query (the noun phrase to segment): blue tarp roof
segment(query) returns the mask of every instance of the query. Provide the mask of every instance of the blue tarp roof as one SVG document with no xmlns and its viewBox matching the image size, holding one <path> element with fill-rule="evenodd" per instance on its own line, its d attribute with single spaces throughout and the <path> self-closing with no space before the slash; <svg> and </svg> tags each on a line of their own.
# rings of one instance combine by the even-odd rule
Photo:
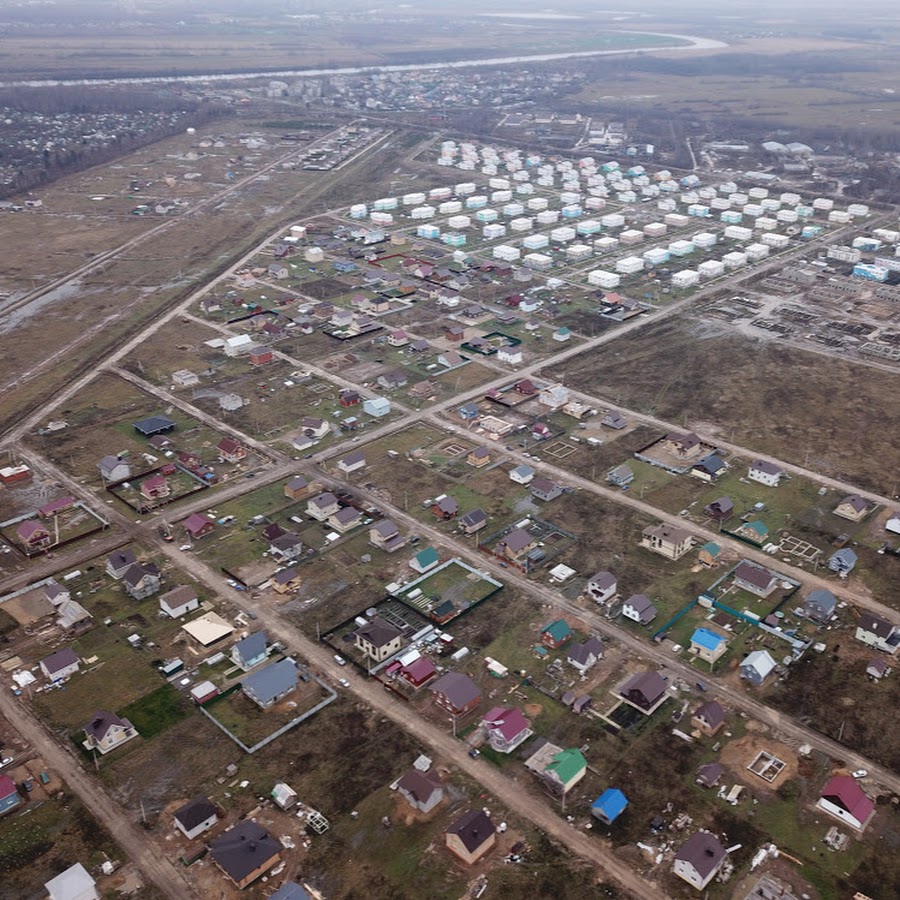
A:
<svg viewBox="0 0 900 900">
<path fill-rule="evenodd" d="M 619 790 L 614 788 L 608 788 L 592 805 L 592 810 L 596 810 L 601 813 L 606 820 L 610 822 L 614 821 L 624 810 L 628 806 L 628 801 L 624 794 Z"/>
<path fill-rule="evenodd" d="M 691 642 L 710 651 L 715 651 L 725 639 L 721 636 L 705 628 L 697 628 L 694 632 L 691 638 Z"/>
</svg>

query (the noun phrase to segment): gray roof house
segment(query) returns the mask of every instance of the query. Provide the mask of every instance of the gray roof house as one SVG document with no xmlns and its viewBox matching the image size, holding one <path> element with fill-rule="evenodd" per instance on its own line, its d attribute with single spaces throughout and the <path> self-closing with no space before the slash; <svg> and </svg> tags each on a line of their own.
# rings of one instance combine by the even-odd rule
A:
<svg viewBox="0 0 900 900">
<path fill-rule="evenodd" d="M 845 547 L 835 552 L 830 558 L 828 562 L 829 569 L 836 572 L 840 575 L 847 575 L 855 566 L 858 559 L 857 555 L 852 549 Z"/>
<path fill-rule="evenodd" d="M 128 462 L 114 455 L 106 455 L 98 462 L 98 469 L 104 482 L 115 482 L 129 478 L 131 474 L 131 468 Z"/>
<path fill-rule="evenodd" d="M 583 643 L 573 642 L 569 647 L 567 655 L 567 662 L 583 674 L 593 667 L 603 654 L 603 645 L 597 637 L 591 636 Z"/>
<path fill-rule="evenodd" d="M 263 709 L 270 707 L 296 689 L 298 677 L 296 665 L 293 659 L 285 658 L 269 665 L 257 672 L 243 679 L 241 685 L 243 692 Z"/>
<path fill-rule="evenodd" d="M 444 794 L 442 782 L 435 772 L 431 771 L 423 773 L 415 769 L 411 769 L 404 774 L 397 783 L 397 790 L 414 809 L 426 814 L 439 804 L 443 798 Z"/>
<path fill-rule="evenodd" d="M 811 592 L 805 599 L 802 610 L 805 617 L 817 623 L 825 623 L 834 614 L 837 604 L 837 598 L 832 592 L 826 589 L 818 589 Z"/>
<path fill-rule="evenodd" d="M 594 600 L 599 603 L 604 603 L 611 599 L 617 593 L 617 580 L 615 575 L 608 571 L 599 571 L 588 580 L 585 590 L 587 594 Z"/>
<path fill-rule="evenodd" d="M 472 510 L 461 517 L 458 521 L 460 527 L 465 533 L 470 534 L 474 533 L 484 527 L 487 523 L 488 519 L 487 515 L 481 508 Z"/>
<path fill-rule="evenodd" d="M 755 685 L 761 685 L 776 666 L 775 659 L 765 650 L 756 650 L 747 655 L 740 665 L 740 677 Z"/>
<path fill-rule="evenodd" d="M 626 464 L 622 464 L 608 471 L 607 479 L 610 483 L 620 487 L 624 487 L 632 482 L 634 478 L 634 474 L 631 468 Z"/>
<path fill-rule="evenodd" d="M 284 883 L 275 893 L 270 895 L 268 900 L 311 900 L 310 895 L 304 887 L 293 881 L 289 881 Z"/>
<path fill-rule="evenodd" d="M 548 502 L 563 494 L 563 489 L 559 484 L 542 477 L 535 477 L 530 484 L 530 490 L 533 497 L 543 501 Z"/>
<path fill-rule="evenodd" d="M 152 595 L 161 588 L 161 579 L 159 570 L 154 563 L 134 563 L 125 573 L 122 579 L 127 593 L 136 600 L 143 600 Z"/>
<path fill-rule="evenodd" d="M 268 652 L 266 632 L 260 631 L 251 634 L 235 643 L 231 649 L 231 660 L 245 672 L 266 659 Z"/>
<path fill-rule="evenodd" d="M 623 604 L 622 611 L 623 616 L 642 625 L 647 625 L 657 616 L 657 609 L 653 603 L 643 594 L 631 595 Z"/>
<path fill-rule="evenodd" d="M 44 884 L 44 888 L 47 892 L 48 900 L 99 900 L 100 896 L 96 889 L 96 882 L 80 862 L 71 866 Z"/>
<path fill-rule="evenodd" d="M 211 841 L 209 845 L 210 855 L 218 867 L 240 888 L 245 887 L 277 863 L 281 855 L 281 844 L 273 839 L 265 828 L 248 819 L 244 819 L 238 822 L 231 828 Z"/>
<path fill-rule="evenodd" d="M 122 578 L 129 568 L 137 562 L 136 554 L 128 547 L 112 552 L 107 559 L 106 571 L 109 576 L 118 580 Z"/>
</svg>

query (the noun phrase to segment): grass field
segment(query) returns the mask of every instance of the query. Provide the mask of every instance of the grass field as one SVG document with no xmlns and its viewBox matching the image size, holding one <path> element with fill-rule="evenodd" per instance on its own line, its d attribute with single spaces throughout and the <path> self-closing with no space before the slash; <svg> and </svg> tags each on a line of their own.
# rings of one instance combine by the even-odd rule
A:
<svg viewBox="0 0 900 900">
<path fill-rule="evenodd" d="M 190 714 L 190 708 L 184 695 L 178 693 L 171 684 L 166 684 L 117 711 L 120 716 L 129 719 L 144 739 L 149 740 L 166 730 Z"/>
</svg>

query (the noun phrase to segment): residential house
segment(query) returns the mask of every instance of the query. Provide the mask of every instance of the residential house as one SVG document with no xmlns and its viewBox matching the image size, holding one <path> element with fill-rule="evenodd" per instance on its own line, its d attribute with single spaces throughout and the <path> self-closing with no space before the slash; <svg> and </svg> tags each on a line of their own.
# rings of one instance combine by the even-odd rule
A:
<svg viewBox="0 0 900 900">
<path fill-rule="evenodd" d="M 362 520 L 362 515 L 355 507 L 343 507 L 327 519 L 327 524 L 336 531 L 341 534 L 345 533 L 358 525 Z"/>
<path fill-rule="evenodd" d="M 353 633 L 355 647 L 368 657 L 376 662 L 381 662 L 398 652 L 402 645 L 402 632 L 392 624 L 380 617 L 376 617 L 368 623 L 356 629 Z"/>
<path fill-rule="evenodd" d="M 763 460 L 755 460 L 750 463 L 748 470 L 748 478 L 764 485 L 773 487 L 777 487 L 781 479 L 785 473 L 781 467 L 773 463 Z"/>
<path fill-rule="evenodd" d="M 535 538 L 522 528 L 515 528 L 500 539 L 496 546 L 496 550 L 510 559 L 517 561 L 538 546 Z"/>
<path fill-rule="evenodd" d="M 406 544 L 406 540 L 400 533 L 398 528 L 394 522 L 390 520 L 382 520 L 371 527 L 369 531 L 369 539 L 371 544 L 389 553 L 395 552 Z"/>
<path fill-rule="evenodd" d="M 340 505 L 335 495 L 330 492 L 324 492 L 308 500 L 306 511 L 311 517 L 319 521 L 324 521 L 340 509 Z"/>
<path fill-rule="evenodd" d="M 404 679 L 412 688 L 417 689 L 421 687 L 434 677 L 437 673 L 437 669 L 434 663 L 429 657 L 420 656 L 400 668 L 397 672 L 397 676 Z"/>
<path fill-rule="evenodd" d="M 241 687 L 245 695 L 263 709 L 267 709 L 291 693 L 296 689 L 298 679 L 296 663 L 290 658 L 284 658 L 267 666 L 243 679 L 241 683 Z"/>
<path fill-rule="evenodd" d="M 705 702 L 698 707 L 693 714 L 691 722 L 693 727 L 708 736 L 713 736 L 723 727 L 726 717 L 724 708 L 715 700 Z"/>
<path fill-rule="evenodd" d="M 467 454 L 467 463 L 474 467 L 483 467 L 491 462 L 491 455 L 490 450 L 486 447 L 475 447 Z"/>
<path fill-rule="evenodd" d="M 824 786 L 816 807 L 859 832 L 863 831 L 874 816 L 875 804 L 863 791 L 858 781 L 849 775 L 833 775 Z"/>
<path fill-rule="evenodd" d="M 613 573 L 606 571 L 601 571 L 596 573 L 588 580 L 585 590 L 588 595 L 597 603 L 604 604 L 610 601 L 617 594 L 617 581 Z"/>
<path fill-rule="evenodd" d="M 303 416 L 300 422 L 300 426 L 304 434 L 317 440 L 321 439 L 329 433 L 331 426 L 325 419 L 314 416 Z"/>
<path fill-rule="evenodd" d="M 677 560 L 690 551 L 694 542 L 693 536 L 687 531 L 679 527 L 663 523 L 645 528 L 642 534 L 641 546 L 671 560 Z"/>
<path fill-rule="evenodd" d="M 21 801 L 19 795 L 18 790 L 13 780 L 5 775 L 0 775 L 0 815 L 2 815 L 19 805 Z"/>
<path fill-rule="evenodd" d="M 180 585 L 159 596 L 159 606 L 161 611 L 172 618 L 179 618 L 194 610 L 199 609 L 200 603 L 196 590 L 188 586 Z"/>
<path fill-rule="evenodd" d="M 539 392 L 539 402 L 553 410 L 559 409 L 569 402 L 569 389 L 560 383 L 546 386 Z"/>
<path fill-rule="evenodd" d="M 272 838 L 266 829 L 249 819 L 243 819 L 210 842 L 209 851 L 211 858 L 222 871 L 238 888 L 242 889 L 256 880 L 278 863 L 281 857 L 281 844 Z"/>
<path fill-rule="evenodd" d="M 65 647 L 46 657 L 40 661 L 40 669 L 46 678 L 53 683 L 63 680 L 78 672 L 80 664 L 80 660 L 77 654 L 69 647 Z"/>
<path fill-rule="evenodd" d="M 691 636 L 689 649 L 691 653 L 711 664 L 715 663 L 727 650 L 727 642 L 724 637 L 706 628 L 701 627 L 696 629 Z"/>
<path fill-rule="evenodd" d="M 96 888 L 96 882 L 80 862 L 71 866 L 44 884 L 44 888 L 47 892 L 48 900 L 101 900 Z"/>
<path fill-rule="evenodd" d="M 474 421 L 479 417 L 480 413 L 477 403 L 473 402 L 468 402 L 457 408 L 457 413 L 462 420 L 469 422 Z"/>
<path fill-rule="evenodd" d="M 845 547 L 835 552 L 829 559 L 828 564 L 829 569 L 844 577 L 848 575 L 855 566 L 858 559 L 857 554 L 850 547 Z"/>
<path fill-rule="evenodd" d="M 636 594 L 629 597 L 623 604 L 622 611 L 623 616 L 642 625 L 648 625 L 656 616 L 658 612 L 654 604 L 644 594 Z"/>
<path fill-rule="evenodd" d="M 715 481 L 726 471 L 728 467 L 724 460 L 716 454 L 709 454 L 698 461 L 692 468 L 690 474 L 704 482 L 710 483 Z"/>
<path fill-rule="evenodd" d="M 442 495 L 435 499 L 431 506 L 431 511 L 434 516 L 440 520 L 444 521 L 448 521 L 456 517 L 459 510 L 457 501 L 454 498 L 447 495 Z"/>
<path fill-rule="evenodd" d="M 405 331 L 400 328 L 389 333 L 387 337 L 387 343 L 393 347 L 402 347 L 409 343 L 409 337 Z"/>
<path fill-rule="evenodd" d="M 518 381 L 514 384 L 513 389 L 516 393 L 525 396 L 532 396 L 538 393 L 538 389 L 532 381 L 526 378 Z"/>
<path fill-rule="evenodd" d="M 746 656 L 740 666 L 740 677 L 752 684 L 757 686 L 761 685 L 776 667 L 775 659 L 765 650 L 756 650 Z"/>
<path fill-rule="evenodd" d="M 806 598 L 803 604 L 802 611 L 804 616 L 814 622 L 821 624 L 827 622 L 833 615 L 837 606 L 837 598 L 832 592 L 826 589 L 818 589 L 811 592 Z"/>
<path fill-rule="evenodd" d="M 283 883 L 277 891 L 269 896 L 268 900 L 313 900 L 308 891 L 302 886 L 293 881 L 288 881 Z"/>
<path fill-rule="evenodd" d="M 217 445 L 217 449 L 220 456 L 226 461 L 230 463 L 238 463 L 247 457 L 247 449 L 238 442 L 229 437 L 224 437 Z"/>
<path fill-rule="evenodd" d="M 110 712 L 99 709 L 84 727 L 85 738 L 83 745 L 87 751 L 97 750 L 102 754 L 108 753 L 130 740 L 138 736 L 138 732 L 127 718 L 121 718 Z"/>
<path fill-rule="evenodd" d="M 535 473 L 533 468 L 527 465 L 523 464 L 512 469 L 509 473 L 510 480 L 523 485 L 527 485 L 533 480 Z"/>
<path fill-rule="evenodd" d="M 868 502 L 858 495 L 854 494 L 845 497 L 840 501 L 833 511 L 836 516 L 852 521 L 857 522 L 864 518 L 868 510 Z"/>
<path fill-rule="evenodd" d="M 873 681 L 879 681 L 890 674 L 892 670 L 882 658 L 876 658 L 868 661 L 866 668 L 866 673 Z"/>
<path fill-rule="evenodd" d="M 237 357 L 245 354 L 249 354 L 255 345 L 250 335 L 246 334 L 241 334 L 225 339 L 224 351 L 227 356 L 232 357 Z"/>
<path fill-rule="evenodd" d="M 572 637 L 572 631 L 567 622 L 563 619 L 557 619 L 545 626 L 541 631 L 541 644 L 551 649 L 558 649 L 565 645 Z"/>
<path fill-rule="evenodd" d="M 567 655 L 567 662 L 577 670 L 583 676 L 602 658 L 603 652 L 602 644 L 598 638 L 591 636 L 584 643 L 574 642 L 570 645 Z"/>
<path fill-rule="evenodd" d="M 628 804 L 627 798 L 619 789 L 609 788 L 591 804 L 591 815 L 607 826 L 611 826 L 616 819 L 623 813 Z"/>
<path fill-rule="evenodd" d="M 289 272 L 288 267 L 282 263 L 278 262 L 273 262 L 268 265 L 267 272 L 270 277 L 280 280 L 288 278 Z"/>
<path fill-rule="evenodd" d="M 748 591 L 759 597 L 765 598 L 773 591 L 779 581 L 776 575 L 764 567 L 744 560 L 734 569 L 734 583 L 737 587 Z"/>
<path fill-rule="evenodd" d="M 530 484 L 530 489 L 532 497 L 547 502 L 551 501 L 559 496 L 563 493 L 563 488 L 559 484 L 542 477 L 535 477 Z"/>
<path fill-rule="evenodd" d="M 520 365 L 523 361 L 523 352 L 521 346 L 518 345 L 514 346 L 504 346 L 499 348 L 496 355 L 497 361 L 510 365 Z"/>
<path fill-rule="evenodd" d="M 300 499 L 308 493 L 310 488 L 310 483 L 302 476 L 298 475 L 291 478 L 284 486 L 284 493 L 285 497 L 294 500 Z"/>
<path fill-rule="evenodd" d="M 401 388 L 406 386 L 408 382 L 407 374 L 402 370 L 397 369 L 380 375 L 377 379 L 379 386 L 386 390 L 392 390 Z"/>
<path fill-rule="evenodd" d="M 289 562 L 299 558 L 302 554 L 303 550 L 303 546 L 302 542 L 298 536 L 290 532 L 284 532 L 276 537 L 270 542 L 269 549 L 270 556 L 278 562 L 283 563 Z"/>
<path fill-rule="evenodd" d="M 113 551 L 107 558 L 106 571 L 108 575 L 116 580 L 121 580 L 130 567 L 137 562 L 137 558 L 133 551 L 129 548 Z"/>
<path fill-rule="evenodd" d="M 868 611 L 863 611 L 858 620 L 855 635 L 856 639 L 867 645 L 892 655 L 896 653 L 900 644 L 900 626 L 894 625 L 887 620 Z"/>
<path fill-rule="evenodd" d="M 57 625 L 65 632 L 81 629 L 89 627 L 92 620 L 91 612 L 89 612 L 75 600 L 69 599 L 60 604 L 57 610 Z"/>
<path fill-rule="evenodd" d="M 700 439 L 696 434 L 692 432 L 684 434 L 674 432 L 667 435 L 663 440 L 663 446 L 669 453 L 682 460 L 687 460 L 696 457 L 702 450 L 702 443 Z"/>
<path fill-rule="evenodd" d="M 493 707 L 482 718 L 482 727 L 492 748 L 497 752 L 505 754 L 511 753 L 533 734 L 530 724 L 521 711 L 515 707 Z"/>
<path fill-rule="evenodd" d="M 702 765 L 697 769 L 696 776 L 696 783 L 702 787 L 709 788 L 714 787 L 719 781 L 725 770 L 721 764 L 713 762 Z"/>
<path fill-rule="evenodd" d="M 769 529 L 762 521 L 758 520 L 745 521 L 738 527 L 734 529 L 733 533 L 758 546 L 762 546 L 768 541 Z"/>
<path fill-rule="evenodd" d="M 139 601 L 147 598 L 157 592 L 161 586 L 161 575 L 155 564 L 138 562 L 131 566 L 126 572 L 122 579 L 126 592 L 134 599 Z"/>
<path fill-rule="evenodd" d="M 215 526 L 214 521 L 208 517 L 197 513 L 192 513 L 183 521 L 182 525 L 188 537 L 192 540 L 199 540 L 213 532 Z"/>
<path fill-rule="evenodd" d="M 266 632 L 261 631 L 252 633 L 235 643 L 231 648 L 230 656 L 233 663 L 245 672 L 267 659 L 269 653 Z"/>
<path fill-rule="evenodd" d="M 44 595 L 49 602 L 55 607 L 57 607 L 71 599 L 71 594 L 68 588 L 51 579 L 48 583 L 44 585 Z"/>
<path fill-rule="evenodd" d="M 439 561 L 439 556 L 437 550 L 433 547 L 427 547 L 419 552 L 410 560 L 409 565 L 413 570 L 421 574 L 426 572 L 438 565 Z"/>
<path fill-rule="evenodd" d="M 108 483 L 112 483 L 128 479 L 131 475 L 131 468 L 128 462 L 115 455 L 107 455 L 102 458 L 98 464 L 98 469 L 104 482 Z"/>
<path fill-rule="evenodd" d="M 301 433 L 294 436 L 291 440 L 292 447 L 299 452 L 304 453 L 311 450 L 317 442 L 315 439 L 304 433 Z"/>
<path fill-rule="evenodd" d="M 722 551 L 720 546 L 713 542 L 707 542 L 698 550 L 698 562 L 705 567 L 712 568 L 719 564 L 721 557 Z"/>
<path fill-rule="evenodd" d="M 626 464 L 621 464 L 608 472 L 606 477 L 608 482 L 618 487 L 624 487 L 630 484 L 634 478 L 634 474 L 630 467 Z"/>
<path fill-rule="evenodd" d="M 467 513 L 459 519 L 459 525 L 461 530 L 467 534 L 472 534 L 477 532 L 486 526 L 488 519 L 487 514 L 481 509 L 474 509 Z"/>
<path fill-rule="evenodd" d="M 360 403 L 361 401 L 361 397 L 357 391 L 350 389 L 344 389 L 339 394 L 339 402 L 342 407 L 351 407 Z"/>
<path fill-rule="evenodd" d="M 465 329 L 463 326 L 456 324 L 445 325 L 444 336 L 447 341 L 454 343 L 460 343 L 464 340 L 465 334 Z"/>
<path fill-rule="evenodd" d="M 600 421 L 602 426 L 608 427 L 617 430 L 621 430 L 627 427 L 627 419 L 617 410 L 610 409 L 603 417 Z"/>
<path fill-rule="evenodd" d="M 723 522 L 730 518 L 734 511 L 734 505 L 730 498 L 724 496 L 715 500 L 704 507 L 704 513 L 710 518 L 719 522 Z"/>
<path fill-rule="evenodd" d="M 496 843 L 496 830 L 487 813 L 482 809 L 468 811 L 451 825 L 445 833 L 445 846 L 457 857 L 468 865 L 472 865 L 484 856 Z"/>
<path fill-rule="evenodd" d="M 441 802 L 444 796 L 443 785 L 437 773 L 433 770 L 421 772 L 414 768 L 406 772 L 397 783 L 397 789 L 411 807 L 422 814 L 427 814 Z"/>
<path fill-rule="evenodd" d="M 900 511 L 894 511 L 887 520 L 885 524 L 885 530 L 894 534 L 900 534 Z"/>
<path fill-rule="evenodd" d="M 167 479 L 164 474 L 157 474 L 144 479 L 141 483 L 140 488 L 140 492 L 143 497 L 148 500 L 152 500 L 164 498 L 169 496 L 171 492 Z"/>
<path fill-rule="evenodd" d="M 363 450 L 356 450 L 339 460 L 336 467 L 343 473 L 347 475 L 365 468 L 366 464 L 366 458 Z"/>
<path fill-rule="evenodd" d="M 175 811 L 173 815 L 175 825 L 187 839 L 192 840 L 211 828 L 218 822 L 218 812 L 216 807 L 207 797 L 200 795 L 189 801 Z"/>
<path fill-rule="evenodd" d="M 673 864 L 673 873 L 699 890 L 704 890 L 716 875 L 727 857 L 727 852 L 716 837 L 710 833 L 701 831 L 693 834 L 676 853 Z"/>
<path fill-rule="evenodd" d="M 446 368 L 451 369 L 460 366 L 468 360 L 455 350 L 448 350 L 440 353 L 437 358 L 438 363 Z"/>
<path fill-rule="evenodd" d="M 461 673 L 450 671 L 429 686 L 429 690 L 432 694 L 436 705 L 457 716 L 464 715 L 477 707 L 481 700 L 481 693 L 475 682 L 467 676 Z"/>
<path fill-rule="evenodd" d="M 619 690 L 619 695 L 624 699 L 644 712 L 649 714 L 667 693 L 668 681 L 656 671 L 644 671 L 637 673 L 628 679 Z"/>
<path fill-rule="evenodd" d="M 28 520 L 19 524 L 16 528 L 16 534 L 20 541 L 24 546 L 27 552 L 38 551 L 49 547 L 53 544 L 54 539 L 49 530 L 40 522 L 36 520 Z"/>
<path fill-rule="evenodd" d="M 576 785 L 585 775 L 587 764 L 583 754 L 577 749 L 562 749 L 547 741 L 536 745 L 534 753 L 524 762 L 526 767 L 545 782 L 548 786 L 558 794 L 564 795 Z"/>
<path fill-rule="evenodd" d="M 274 574 L 272 578 L 272 586 L 275 591 L 281 594 L 290 593 L 300 588 L 302 584 L 302 579 L 296 567 L 290 566 Z"/>
<path fill-rule="evenodd" d="M 422 339 L 418 339 L 409 344 L 410 351 L 417 353 L 421 353 L 427 351 L 430 346 L 426 340 Z"/>
<path fill-rule="evenodd" d="M 531 432 L 532 438 L 536 441 L 541 441 L 550 439 L 553 435 L 552 429 L 545 422 L 535 422 L 531 427 Z"/>
</svg>

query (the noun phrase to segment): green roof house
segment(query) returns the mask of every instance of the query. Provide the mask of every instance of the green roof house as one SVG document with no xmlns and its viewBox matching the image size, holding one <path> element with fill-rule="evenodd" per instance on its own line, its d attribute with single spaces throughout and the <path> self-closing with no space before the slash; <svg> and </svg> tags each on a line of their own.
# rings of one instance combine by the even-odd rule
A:
<svg viewBox="0 0 900 900">
<path fill-rule="evenodd" d="M 427 547 L 414 556 L 409 563 L 410 567 L 417 572 L 424 573 L 428 571 L 437 565 L 439 561 L 439 555 L 435 548 L 431 547 Z"/>
<path fill-rule="evenodd" d="M 541 638 L 543 645 L 553 649 L 558 649 L 567 643 L 572 638 L 572 630 L 564 619 L 559 619 L 550 623 L 542 629 Z"/>
</svg>

